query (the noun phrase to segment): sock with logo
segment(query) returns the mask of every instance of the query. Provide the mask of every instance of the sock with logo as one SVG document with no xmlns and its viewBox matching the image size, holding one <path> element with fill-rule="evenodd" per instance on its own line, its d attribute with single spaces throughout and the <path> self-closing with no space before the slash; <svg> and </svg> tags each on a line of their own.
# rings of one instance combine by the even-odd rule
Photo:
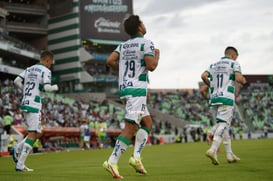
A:
<svg viewBox="0 0 273 181">
<path fill-rule="evenodd" d="M 108 162 L 112 163 L 113 164 L 117 164 L 120 157 L 126 150 L 127 148 L 130 144 L 130 140 L 127 138 L 121 135 L 117 138 L 117 139 L 114 149 L 111 155 L 108 160 Z"/>
<path fill-rule="evenodd" d="M 24 166 L 25 162 L 26 159 L 32 149 L 34 142 L 34 141 L 27 138 L 23 146 L 23 148 L 20 156 L 18 160 L 17 166 L 21 167 L 22 168 Z"/>
<path fill-rule="evenodd" d="M 134 152 L 133 154 L 134 158 L 140 158 L 141 153 L 147 142 L 148 136 L 150 132 L 149 129 L 145 128 L 146 127 L 141 127 L 137 132 L 135 140 Z"/>
</svg>

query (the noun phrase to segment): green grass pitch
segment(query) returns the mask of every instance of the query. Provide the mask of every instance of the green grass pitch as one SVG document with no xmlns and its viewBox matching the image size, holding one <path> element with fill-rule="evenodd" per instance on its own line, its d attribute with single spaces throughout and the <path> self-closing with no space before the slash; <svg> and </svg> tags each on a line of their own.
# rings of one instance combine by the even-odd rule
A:
<svg viewBox="0 0 273 181">
<path fill-rule="evenodd" d="M 138 181 L 229 181 L 273 181 L 273 139 L 261 139 L 257 140 L 236 140 L 232 142 L 233 151 L 241 158 L 240 162 L 230 164 L 226 162 L 223 145 L 221 148 L 222 152 L 217 155 L 221 165 L 216 166 L 211 164 L 210 160 L 204 155 L 209 146 L 205 143 L 169 144 L 163 145 L 147 146 L 143 151 L 143 162 L 148 172 L 148 175 L 141 175 L 136 173 L 128 164 L 128 160 L 133 151 L 132 146 L 128 148 L 119 161 L 119 168 L 120 174 L 124 176 L 123 180 Z M 14 168 L 15 166 L 11 157 L 0 157 L 0 181 L 81 181 L 92 180 L 96 181 L 113 180 L 110 174 L 105 171 L 102 167 L 102 163 L 106 160 L 112 151 L 112 149 L 63 152 L 59 152 L 40 154 L 31 154 L 26 161 L 27 166 L 34 169 L 34 172 L 15 172 Z"/>
</svg>

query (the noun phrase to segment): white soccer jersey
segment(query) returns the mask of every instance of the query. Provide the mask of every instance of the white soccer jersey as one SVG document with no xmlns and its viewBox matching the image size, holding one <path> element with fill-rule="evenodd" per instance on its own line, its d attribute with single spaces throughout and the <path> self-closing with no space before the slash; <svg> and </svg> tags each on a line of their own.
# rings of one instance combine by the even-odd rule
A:
<svg viewBox="0 0 273 181">
<path fill-rule="evenodd" d="M 142 96 L 146 96 L 147 92 L 148 80 L 148 70 L 146 70 L 144 58 L 146 56 L 155 56 L 155 49 L 152 41 L 146 39 L 142 36 L 137 36 L 125 42 L 120 44 L 115 50 L 119 55 L 119 88 L 120 92 L 119 93 L 120 97 L 133 96 L 133 97 Z"/>
<path fill-rule="evenodd" d="M 21 104 L 21 109 L 25 111 L 30 112 L 37 113 L 41 111 L 43 99 L 44 97 L 44 85 L 46 84 L 50 84 L 51 86 L 51 71 L 45 66 L 39 63 L 39 64 L 34 65 L 25 69 L 19 76 L 24 80 L 23 96 Z"/>
<path fill-rule="evenodd" d="M 209 74 L 210 78 L 210 104 L 213 105 L 229 105 L 233 106 L 235 98 L 235 72 L 241 72 L 240 64 L 238 62 L 231 59 L 227 57 L 223 57 L 222 59 L 215 63 L 210 65 L 210 67 L 206 70 Z"/>
</svg>

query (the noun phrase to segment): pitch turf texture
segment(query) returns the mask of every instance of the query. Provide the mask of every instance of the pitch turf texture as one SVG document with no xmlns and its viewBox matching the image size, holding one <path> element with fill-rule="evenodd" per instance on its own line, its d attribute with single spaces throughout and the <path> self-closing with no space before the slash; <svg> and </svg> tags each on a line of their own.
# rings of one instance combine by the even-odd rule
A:
<svg viewBox="0 0 273 181">
<path fill-rule="evenodd" d="M 120 174 L 124 176 L 123 180 L 136 181 L 215 181 L 273 181 L 273 139 L 261 139 L 257 140 L 236 140 L 232 142 L 233 150 L 241 159 L 240 162 L 230 164 L 226 162 L 223 146 L 221 146 L 222 151 L 218 155 L 220 165 L 216 166 L 211 164 L 210 160 L 204 155 L 209 146 L 205 143 L 169 144 L 163 145 L 147 146 L 143 151 L 143 162 L 148 172 L 148 175 L 141 175 L 136 173 L 128 164 L 129 157 L 132 153 L 132 147 L 128 148 L 119 161 L 119 166 Z M 112 149 L 96 150 L 46 153 L 34 155 L 33 154 L 28 157 L 26 164 L 29 168 L 35 169 L 34 172 L 15 172 L 14 168 L 14 164 L 11 157 L 0 157 L 0 181 L 78 181 L 95 180 L 93 181 L 114 180 L 109 173 L 102 168 L 102 164 L 108 157 Z"/>
</svg>

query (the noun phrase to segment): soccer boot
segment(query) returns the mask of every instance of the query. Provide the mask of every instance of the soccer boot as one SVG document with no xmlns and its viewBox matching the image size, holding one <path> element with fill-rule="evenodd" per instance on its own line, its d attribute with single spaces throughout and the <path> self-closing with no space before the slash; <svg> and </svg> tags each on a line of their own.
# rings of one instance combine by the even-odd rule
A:
<svg viewBox="0 0 273 181">
<path fill-rule="evenodd" d="M 11 153 L 13 161 L 16 163 L 18 162 L 19 152 L 18 154 L 17 150 L 15 146 L 11 148 Z"/>
<path fill-rule="evenodd" d="M 228 163 L 232 163 L 240 161 L 240 158 L 238 157 L 233 153 L 228 153 L 226 157 Z"/>
<path fill-rule="evenodd" d="M 33 172 L 34 170 L 35 169 L 31 169 L 25 166 L 26 165 L 21 166 L 17 164 L 15 168 L 16 171 L 19 172 Z"/>
<path fill-rule="evenodd" d="M 141 161 L 141 159 L 134 158 L 133 156 L 131 157 L 130 157 L 129 161 L 129 165 L 133 167 L 136 171 L 137 172 L 143 174 L 147 174 L 147 172 L 144 167 Z"/>
<path fill-rule="evenodd" d="M 215 154 L 210 150 L 209 149 L 206 153 L 206 156 L 210 158 L 212 162 L 212 164 L 217 165 L 219 165 L 219 162 L 217 158 L 217 155 Z"/>
<path fill-rule="evenodd" d="M 107 161 L 106 160 L 103 164 L 103 168 L 110 173 L 113 177 L 114 178 L 118 179 L 122 179 L 124 177 L 119 174 L 119 173 L 117 164 L 112 164 Z"/>
</svg>

